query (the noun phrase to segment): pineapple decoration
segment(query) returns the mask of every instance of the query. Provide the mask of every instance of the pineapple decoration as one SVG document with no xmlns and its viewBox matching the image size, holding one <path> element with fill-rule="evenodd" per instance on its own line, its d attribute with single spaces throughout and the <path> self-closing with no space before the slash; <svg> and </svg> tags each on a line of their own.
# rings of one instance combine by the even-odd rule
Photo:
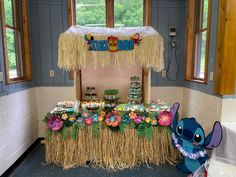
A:
<svg viewBox="0 0 236 177">
<path fill-rule="evenodd" d="M 142 101 L 142 92 L 140 78 L 138 76 L 134 76 L 130 78 L 130 86 L 128 92 L 128 102 L 132 104 L 140 104 Z"/>
</svg>

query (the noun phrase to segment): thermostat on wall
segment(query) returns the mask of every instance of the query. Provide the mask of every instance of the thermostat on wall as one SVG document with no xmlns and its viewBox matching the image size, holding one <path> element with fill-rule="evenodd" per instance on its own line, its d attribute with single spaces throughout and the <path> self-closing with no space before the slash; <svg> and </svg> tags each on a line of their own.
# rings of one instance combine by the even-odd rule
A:
<svg viewBox="0 0 236 177">
<path fill-rule="evenodd" d="M 169 29 L 169 36 L 174 37 L 176 36 L 176 26 L 170 26 Z"/>
</svg>

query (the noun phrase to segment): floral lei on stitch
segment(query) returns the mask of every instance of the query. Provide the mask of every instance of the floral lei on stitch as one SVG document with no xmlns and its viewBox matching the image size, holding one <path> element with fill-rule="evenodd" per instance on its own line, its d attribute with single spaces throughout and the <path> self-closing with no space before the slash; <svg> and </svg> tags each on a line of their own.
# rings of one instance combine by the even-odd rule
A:
<svg viewBox="0 0 236 177">
<path fill-rule="evenodd" d="M 206 150 L 202 151 L 199 151 L 195 153 L 190 153 L 185 150 L 179 143 L 178 145 L 178 140 L 175 135 L 175 133 L 172 133 L 172 137 L 174 144 L 174 145 L 180 152 L 184 157 L 188 157 L 188 158 L 196 160 L 197 159 L 201 157 L 203 157 L 207 154 Z"/>
</svg>

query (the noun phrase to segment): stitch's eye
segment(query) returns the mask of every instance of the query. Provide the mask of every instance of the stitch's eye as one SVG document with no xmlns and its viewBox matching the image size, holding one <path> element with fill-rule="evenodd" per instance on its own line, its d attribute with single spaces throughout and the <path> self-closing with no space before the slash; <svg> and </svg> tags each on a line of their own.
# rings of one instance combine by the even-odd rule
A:
<svg viewBox="0 0 236 177">
<path fill-rule="evenodd" d="M 178 134 L 180 134 L 181 135 L 183 131 L 182 127 L 180 126 L 178 126 L 177 129 Z"/>
<path fill-rule="evenodd" d="M 194 141 L 199 142 L 203 139 L 202 138 L 199 134 L 195 134 L 194 137 Z"/>
<path fill-rule="evenodd" d="M 203 128 L 197 128 L 195 132 L 193 137 L 193 141 L 194 141 L 200 145 L 202 145 L 204 143 L 204 139 L 205 139 L 204 133 L 202 129 Z"/>
</svg>

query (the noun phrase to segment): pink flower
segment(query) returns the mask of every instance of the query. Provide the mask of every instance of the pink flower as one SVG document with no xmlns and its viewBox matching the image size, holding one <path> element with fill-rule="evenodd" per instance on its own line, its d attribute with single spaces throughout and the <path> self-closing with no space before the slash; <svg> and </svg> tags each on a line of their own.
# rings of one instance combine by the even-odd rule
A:
<svg viewBox="0 0 236 177">
<path fill-rule="evenodd" d="M 92 125 L 93 121 L 93 119 L 91 118 L 85 118 L 85 122 L 87 126 L 88 126 Z"/>
<path fill-rule="evenodd" d="M 171 123 L 173 118 L 171 113 L 168 111 L 162 111 L 164 112 L 160 112 L 158 115 L 158 123 L 162 126 L 169 126 Z"/>
</svg>

